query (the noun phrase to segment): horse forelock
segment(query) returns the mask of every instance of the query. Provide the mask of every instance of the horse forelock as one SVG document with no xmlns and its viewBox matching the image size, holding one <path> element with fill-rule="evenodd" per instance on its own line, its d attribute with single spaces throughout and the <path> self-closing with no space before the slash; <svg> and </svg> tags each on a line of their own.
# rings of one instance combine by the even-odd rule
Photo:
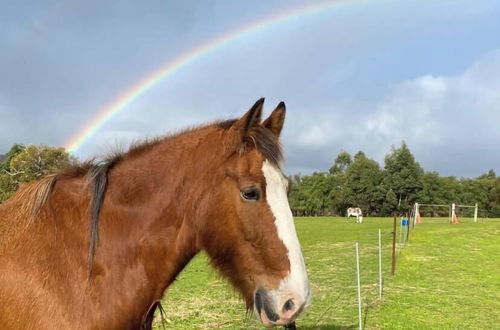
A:
<svg viewBox="0 0 500 330">
<path fill-rule="evenodd" d="M 281 163 L 283 159 L 283 153 L 281 144 L 277 136 L 272 133 L 269 129 L 259 125 L 260 126 L 255 126 L 249 129 L 248 133 L 239 143 L 238 150 L 241 155 L 251 148 L 256 148 L 269 162 L 278 167 L 281 168 Z M 222 121 L 216 123 L 216 127 L 223 130 L 229 130 L 237 120 L 235 118 L 230 120 Z M 234 132 L 234 134 L 239 134 L 239 132 Z"/>
<path fill-rule="evenodd" d="M 253 139 L 256 147 L 270 163 L 280 168 L 283 157 L 283 153 L 281 145 L 278 139 L 271 131 L 266 128 L 262 127 L 256 127 L 250 131 L 250 135 Z"/>
</svg>

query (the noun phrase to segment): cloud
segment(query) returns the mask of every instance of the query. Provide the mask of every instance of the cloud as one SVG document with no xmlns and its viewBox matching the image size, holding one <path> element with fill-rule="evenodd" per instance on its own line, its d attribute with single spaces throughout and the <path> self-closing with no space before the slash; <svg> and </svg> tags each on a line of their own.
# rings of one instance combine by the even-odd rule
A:
<svg viewBox="0 0 500 330">
<path fill-rule="evenodd" d="M 426 75 L 402 82 L 396 85 L 384 96 L 373 102 L 361 103 L 353 99 L 331 106 L 332 110 L 319 115 L 305 116 L 300 118 L 298 139 L 289 142 L 294 150 L 316 149 L 321 146 L 322 152 L 331 155 L 329 164 L 310 162 L 309 170 L 326 170 L 331 164 L 338 150 L 345 149 L 355 152 L 357 148 L 363 150 L 380 162 L 391 147 L 406 141 L 425 169 L 429 170 L 446 169 L 444 174 L 477 175 L 491 168 L 500 169 L 500 157 L 497 149 L 500 144 L 500 48 L 479 58 L 464 71 L 454 76 L 444 76 Z"/>
<path fill-rule="evenodd" d="M 377 105 L 366 126 L 368 132 L 375 138 L 379 136 L 389 139 L 395 140 L 407 137 L 411 141 L 417 144 L 428 146 L 441 145 L 446 142 L 452 142 L 466 145 L 487 143 L 492 140 L 499 141 L 498 126 L 500 122 L 500 62 L 500 50 L 496 50 L 480 58 L 462 73 L 458 75 L 449 77 L 443 76 L 423 76 L 410 81 L 403 82 L 382 102 Z"/>
</svg>

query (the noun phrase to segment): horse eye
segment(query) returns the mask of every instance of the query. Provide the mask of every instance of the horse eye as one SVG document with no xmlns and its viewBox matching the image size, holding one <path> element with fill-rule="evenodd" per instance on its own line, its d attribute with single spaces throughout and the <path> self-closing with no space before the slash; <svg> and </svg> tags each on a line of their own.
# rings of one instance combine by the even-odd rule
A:
<svg viewBox="0 0 500 330">
<path fill-rule="evenodd" d="M 259 200 L 260 196 L 260 192 L 258 188 L 256 187 L 250 187 L 252 188 L 247 188 L 240 191 L 242 192 L 240 192 L 243 199 L 249 201 L 255 201 Z"/>
</svg>

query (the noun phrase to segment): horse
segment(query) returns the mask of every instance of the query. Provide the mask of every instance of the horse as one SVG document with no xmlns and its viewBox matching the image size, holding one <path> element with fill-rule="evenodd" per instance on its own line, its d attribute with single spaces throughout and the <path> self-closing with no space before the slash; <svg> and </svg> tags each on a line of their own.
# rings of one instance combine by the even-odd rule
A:
<svg viewBox="0 0 500 330">
<path fill-rule="evenodd" d="M 252 311 L 264 326 L 282 325 L 294 327 L 296 317 L 310 304 L 311 294 L 307 271 L 287 198 L 287 181 L 281 169 L 283 156 L 279 138 L 285 119 L 286 106 L 282 101 L 265 121 L 261 121 L 264 99 L 260 99 L 240 118 L 215 122 L 133 145 L 127 152 L 118 153 L 101 160 L 75 164 L 60 172 L 24 186 L 0 207 L 0 329 L 151 329 L 154 312 L 167 289 L 190 260 L 202 250 L 208 255 L 212 265 L 240 294 L 248 311 Z"/>
<path fill-rule="evenodd" d="M 356 218 L 356 222 L 358 223 L 362 223 L 363 221 L 363 217 L 361 209 L 357 207 L 351 207 L 347 209 L 347 211 L 346 222 L 351 216 L 355 216 Z"/>
</svg>

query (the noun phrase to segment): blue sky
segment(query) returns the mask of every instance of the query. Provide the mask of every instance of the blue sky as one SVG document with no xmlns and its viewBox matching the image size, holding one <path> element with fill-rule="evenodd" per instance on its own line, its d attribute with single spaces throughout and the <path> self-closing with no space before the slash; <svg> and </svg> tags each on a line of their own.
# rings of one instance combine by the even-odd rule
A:
<svg viewBox="0 0 500 330">
<path fill-rule="evenodd" d="M 155 86 L 106 124 L 77 154 L 83 159 L 104 152 L 116 145 L 126 146 L 133 139 L 166 133 L 190 125 L 241 115 L 258 97 L 265 96 L 268 112 L 281 100 L 286 102 L 288 110 L 283 139 L 287 157 L 286 171 L 293 173 L 327 170 L 341 149 L 354 153 L 360 149 L 381 163 L 385 154 L 405 140 L 424 169 L 457 176 L 477 176 L 492 168 L 500 172 L 500 4 L 497 0 L 446 1 L 420 0 L 363 0 L 283 22 L 244 37 L 201 58 Z M 0 1 L 0 153 L 7 151 L 14 142 L 61 146 L 102 108 L 129 87 L 169 60 L 222 34 L 253 22 L 303 6 L 306 2 L 294 1 L 38 1 Z"/>
</svg>

